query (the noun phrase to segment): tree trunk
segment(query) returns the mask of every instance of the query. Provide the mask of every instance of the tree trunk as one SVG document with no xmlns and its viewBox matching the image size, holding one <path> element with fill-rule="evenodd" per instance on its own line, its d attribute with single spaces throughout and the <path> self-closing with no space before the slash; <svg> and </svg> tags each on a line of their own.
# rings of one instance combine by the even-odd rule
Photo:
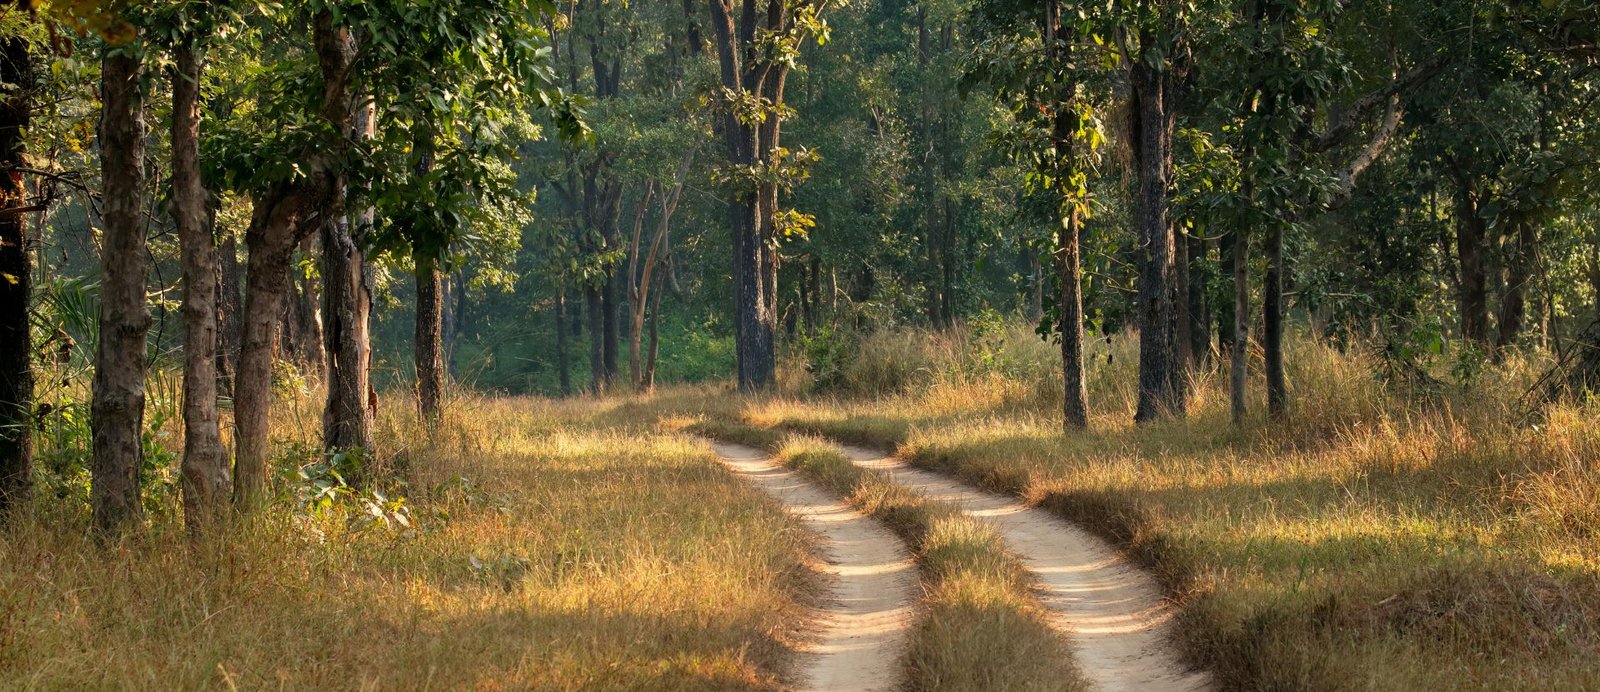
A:
<svg viewBox="0 0 1600 692">
<path fill-rule="evenodd" d="M 1249 236 L 1237 228 L 1231 235 L 1233 239 L 1229 246 L 1229 258 L 1232 270 L 1233 304 L 1233 319 L 1230 354 L 1231 358 L 1231 377 L 1230 400 L 1233 421 L 1237 424 L 1242 423 L 1247 414 L 1248 405 L 1247 400 L 1250 306 L 1249 265 Z"/>
<path fill-rule="evenodd" d="M 1210 245 L 1206 239 L 1191 234 L 1187 236 L 1188 246 L 1188 257 L 1190 264 L 1187 296 L 1190 321 L 1189 339 L 1192 369 L 1206 367 L 1212 362 L 1211 333 L 1212 320 L 1207 288 L 1208 273 L 1197 266 L 1206 262 Z"/>
<path fill-rule="evenodd" d="M 1263 291 L 1264 297 L 1264 331 L 1262 343 L 1264 353 L 1268 400 L 1268 413 L 1274 417 L 1281 417 L 1287 413 L 1288 399 L 1284 365 L 1284 286 L 1286 269 L 1283 248 L 1283 225 L 1275 222 L 1269 229 L 1266 237 L 1268 262 Z"/>
<path fill-rule="evenodd" d="M 1063 427 L 1068 435 L 1088 428 L 1088 413 L 1086 380 L 1084 371 L 1082 277 L 1080 253 L 1081 217 L 1074 191 L 1068 188 L 1067 171 L 1057 171 L 1059 204 L 1065 209 L 1065 219 L 1057 231 L 1056 266 L 1059 292 L 1057 297 L 1064 378 Z M 1075 150 L 1077 113 L 1071 101 L 1076 87 L 1071 83 L 1059 85 L 1055 98 L 1052 140 L 1057 164 L 1077 169 L 1077 154 Z M 1062 35 L 1059 0 L 1047 0 L 1043 40 L 1052 70 L 1066 74 L 1070 67 L 1071 36 Z"/>
<path fill-rule="evenodd" d="M 591 284 L 584 287 L 585 313 L 589 333 L 588 346 L 591 379 L 590 384 L 590 392 L 596 394 L 604 394 L 606 387 L 605 369 L 603 357 L 603 344 L 604 322 L 601 293 L 598 287 Z"/>
<path fill-rule="evenodd" d="M 1135 215 L 1141 248 L 1139 293 L 1140 347 L 1139 401 L 1136 420 L 1142 423 L 1184 414 L 1185 404 L 1182 390 L 1173 384 L 1176 357 L 1172 282 L 1174 271 L 1174 241 L 1168 217 L 1169 167 L 1174 120 L 1171 110 L 1169 76 L 1164 70 L 1149 67 L 1141 60 L 1132 67 L 1136 174 L 1138 182 L 1135 203 Z"/>
<path fill-rule="evenodd" d="M 172 211 L 182 254 L 184 341 L 184 397 L 183 410 L 185 441 L 182 474 L 184 517 L 192 535 L 206 534 L 223 514 L 231 491 L 230 461 L 222 444 L 217 404 L 218 258 L 214 238 L 207 223 L 207 195 L 201 180 L 199 149 L 199 89 L 204 60 L 192 37 L 175 49 L 172 77 L 173 100 L 172 145 Z"/>
<path fill-rule="evenodd" d="M 561 396 L 570 396 L 572 392 L 568 345 L 567 322 L 567 302 L 566 298 L 567 290 L 563 280 L 556 293 L 555 331 L 557 342 L 557 351 L 556 355 Z"/>
<path fill-rule="evenodd" d="M 1517 224 L 1516 243 L 1508 264 L 1506 288 L 1501 302 L 1496 349 L 1497 359 L 1503 356 L 1505 350 L 1513 346 L 1522 333 L 1526 317 L 1527 294 L 1534 281 L 1534 269 L 1538 262 L 1538 225 L 1525 220 Z"/>
<path fill-rule="evenodd" d="M 1484 245 L 1487 224 L 1478 214 L 1480 204 L 1475 193 L 1463 179 L 1458 176 L 1456 208 L 1456 244 L 1460 289 L 1458 300 L 1463 338 L 1486 348 L 1489 338 L 1486 261 Z"/>
<path fill-rule="evenodd" d="M 234 383 L 238 366 L 243 321 L 242 306 L 243 273 L 238 256 L 238 240 L 234 229 L 223 229 L 222 234 L 223 239 L 219 249 L 220 270 L 218 275 L 219 343 L 219 371 L 225 395 L 230 397 L 234 396 Z M 214 222 L 211 227 L 216 230 Z"/>
<path fill-rule="evenodd" d="M 369 348 L 370 289 L 366 280 L 366 263 L 361 244 L 352 232 L 347 216 L 338 214 L 323 224 L 325 339 L 327 358 L 327 399 L 324 415 L 324 447 L 329 450 L 372 450 L 372 412 L 369 407 Z"/>
<path fill-rule="evenodd" d="M 644 391 L 650 391 L 654 389 L 659 352 L 659 315 L 662 291 L 658 285 L 656 290 L 652 294 L 649 320 L 648 324 L 649 340 L 648 352 L 643 379 Z"/>
<path fill-rule="evenodd" d="M 740 389 L 747 392 L 765 389 L 775 380 L 775 359 L 773 340 L 775 324 L 767 309 L 768 301 L 763 294 L 765 267 L 762 245 L 765 240 L 759 206 L 758 186 L 750 185 L 734 190 L 729 206 L 729 220 L 732 237 L 735 307 L 735 326 L 738 382 Z M 731 91 L 753 95 L 763 94 L 763 86 L 742 73 L 741 62 L 755 40 L 755 0 L 745 0 L 743 7 L 744 26 L 737 33 L 729 0 L 709 0 L 723 86 Z M 753 166 L 758 162 L 757 153 L 760 143 L 756 129 L 743 122 L 729 108 L 724 116 L 723 129 L 728 151 L 728 162 L 735 166 Z M 765 73 L 751 66 L 751 76 Z"/>
<path fill-rule="evenodd" d="M 0 521 L 17 508 L 24 507 L 31 501 L 33 485 L 32 468 L 34 419 L 31 327 L 29 312 L 32 272 L 22 208 L 28 205 L 21 172 L 0 175 Z M 25 152 L 23 135 L 31 123 L 32 60 L 27 39 L 13 34 L 0 43 L 0 83 L 8 85 L 0 104 L 0 168 L 11 170 L 22 166 Z M 6 3 L 12 11 L 18 10 L 18 2 Z"/>
<path fill-rule="evenodd" d="M 417 298 L 414 343 L 419 412 L 423 421 L 436 422 L 440 417 L 445 381 L 444 364 L 442 354 L 442 324 L 441 275 L 433 258 L 417 252 L 414 257 Z"/>
<path fill-rule="evenodd" d="M 293 294 L 286 316 L 284 347 L 285 354 L 306 376 L 318 381 L 325 381 L 327 376 L 323 313 L 316 276 L 309 276 L 299 265 L 290 268 L 290 284 Z M 316 243 L 309 236 L 301 245 L 301 258 L 310 263 L 316 255 Z"/>
<path fill-rule="evenodd" d="M 246 241 L 249 252 L 247 268 L 243 336 L 235 389 L 236 454 L 234 496 L 235 505 L 246 512 L 254 508 L 264 491 L 270 432 L 270 406 L 272 399 L 272 348 L 287 281 L 287 270 L 294 247 L 322 221 L 343 214 L 343 185 L 336 179 L 340 156 L 346 150 L 352 114 L 351 109 L 350 73 L 356 50 L 348 30 L 335 26 L 330 12 L 320 12 L 315 19 L 314 41 L 324 85 L 321 117 L 341 135 L 330 141 L 315 142 L 304 151 L 306 177 L 277 182 L 257 199 Z"/>
<path fill-rule="evenodd" d="M 142 439 L 145 399 L 147 345 L 146 338 L 152 320 L 146 304 L 145 169 L 145 128 L 141 87 L 142 64 L 133 47 L 107 47 L 102 66 L 102 115 L 100 127 L 103 191 L 103 216 L 101 310 L 92 406 L 93 449 L 92 492 L 95 528 L 104 536 L 112 535 L 139 521 L 142 515 L 139 473 L 143 463 Z"/>
</svg>

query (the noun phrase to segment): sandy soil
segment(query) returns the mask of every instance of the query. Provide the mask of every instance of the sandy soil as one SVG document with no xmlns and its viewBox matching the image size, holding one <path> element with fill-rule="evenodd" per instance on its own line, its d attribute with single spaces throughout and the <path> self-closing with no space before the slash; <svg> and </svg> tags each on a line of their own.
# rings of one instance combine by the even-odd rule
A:
<svg viewBox="0 0 1600 692">
<path fill-rule="evenodd" d="M 796 689 L 826 691 L 897 689 L 903 682 L 902 658 L 919 588 L 913 559 L 893 533 L 753 448 L 715 442 L 712 446 L 725 464 L 781 503 L 821 539 L 825 564 L 817 566 L 831 586 L 829 597 L 814 621 L 818 639 L 803 652 Z"/>
<path fill-rule="evenodd" d="M 857 465 L 890 473 L 896 482 L 930 498 L 955 503 L 972 516 L 988 521 L 1041 582 L 1041 599 L 1050 612 L 1052 624 L 1068 634 L 1081 672 L 1100 690 L 1210 690 L 1210 676 L 1187 669 L 1171 644 L 1170 621 L 1175 613 L 1153 578 L 1131 563 L 1110 545 L 1047 510 L 1029 507 L 1016 498 L 985 492 L 936 473 L 917 469 L 881 453 L 857 447 L 842 448 Z"/>
</svg>

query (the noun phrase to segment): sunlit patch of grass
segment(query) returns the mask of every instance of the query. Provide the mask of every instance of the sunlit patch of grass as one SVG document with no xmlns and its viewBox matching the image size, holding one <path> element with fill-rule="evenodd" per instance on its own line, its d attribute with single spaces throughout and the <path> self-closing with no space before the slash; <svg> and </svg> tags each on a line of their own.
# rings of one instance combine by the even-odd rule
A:
<svg viewBox="0 0 1600 692">
<path fill-rule="evenodd" d="M 1291 340 L 1288 361 L 1293 407 L 1281 421 L 1261 416 L 1259 360 L 1252 362 L 1252 417 L 1241 427 L 1230 423 L 1224 372 L 1201 372 L 1188 418 L 1142 426 L 1131 424 L 1137 360 L 1134 334 L 1090 344 L 1091 433 L 1062 436 L 1059 403 L 1040 383 L 1058 387 L 1059 369 L 1035 356 L 1033 368 L 974 370 L 971 353 L 954 355 L 943 345 L 916 350 L 917 336 L 900 336 L 892 349 L 864 350 L 861 357 L 898 357 L 897 370 L 944 374 L 873 398 L 814 398 L 751 402 L 733 415 L 765 426 L 896 448 L 915 463 L 1044 505 L 1129 549 L 1181 601 L 1183 642 L 1193 662 L 1211 668 L 1223 686 L 1263 689 L 1600 688 L 1600 471 L 1600 410 L 1555 405 L 1530 410 L 1526 394 L 1548 359 L 1524 354 L 1460 381 L 1441 371 L 1426 386 L 1384 381 L 1370 350 L 1343 350 L 1302 336 Z M 1039 353 L 1037 342 L 983 346 L 991 353 Z"/>
<path fill-rule="evenodd" d="M 105 549 L 87 538 L 86 516 L 70 501 L 46 498 L 0 535 L 0 688 L 609 688 L 780 688 L 790 649 L 814 588 L 804 564 L 809 548 L 794 522 L 759 494 L 725 473 L 697 440 L 646 426 L 615 427 L 603 417 L 617 402 L 459 398 L 432 434 L 420 430 L 400 399 L 379 418 L 386 463 L 398 464 L 416 531 L 352 524 L 361 508 L 342 506 L 314 515 L 282 503 L 203 545 L 190 545 L 174 518 L 157 517 L 142 534 Z M 315 425 L 289 405 L 275 431 L 288 439 L 311 439 Z"/>
</svg>

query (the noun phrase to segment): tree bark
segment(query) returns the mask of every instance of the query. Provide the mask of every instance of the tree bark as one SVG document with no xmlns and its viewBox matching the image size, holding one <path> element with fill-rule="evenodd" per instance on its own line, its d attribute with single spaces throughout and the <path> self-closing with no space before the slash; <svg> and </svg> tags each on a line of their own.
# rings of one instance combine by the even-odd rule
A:
<svg viewBox="0 0 1600 692">
<path fill-rule="evenodd" d="M 184 390 L 183 411 L 185 438 L 182 477 L 184 519 L 192 535 L 204 535 L 222 516 L 231 492 L 231 472 L 226 451 L 222 445 L 217 401 L 218 285 L 218 254 L 207 220 L 207 194 L 201 181 L 199 146 L 200 109 L 199 94 L 204 59 L 192 36 L 175 49 L 172 74 L 173 108 L 171 140 L 172 154 L 172 211 L 182 254 L 184 341 Z"/>
<path fill-rule="evenodd" d="M 1081 219 L 1074 191 L 1067 189 L 1067 171 L 1057 171 L 1059 202 L 1066 211 L 1064 221 L 1057 230 L 1056 267 L 1059 289 L 1057 300 L 1064 379 L 1063 428 L 1068 435 L 1088 428 L 1088 412 L 1086 380 L 1084 371 L 1082 277 L 1080 250 Z M 1075 85 L 1070 82 L 1059 86 L 1052 105 L 1054 112 L 1052 137 L 1056 160 L 1076 169 L 1077 154 L 1075 150 L 1077 113 L 1072 102 Z M 1052 70 L 1066 75 L 1070 69 L 1071 37 L 1062 34 L 1059 0 L 1047 0 L 1043 40 Z"/>
<path fill-rule="evenodd" d="M 603 357 L 603 345 L 604 321 L 601 291 L 592 284 L 584 287 L 585 315 L 589 332 L 588 345 L 590 369 L 590 391 L 594 394 L 603 394 L 606 389 L 605 367 Z"/>
<path fill-rule="evenodd" d="M 324 219 L 343 214 L 343 185 L 336 178 L 342 152 L 346 150 L 352 115 L 350 77 L 356 50 L 348 30 L 334 25 L 331 13 L 324 11 L 315 17 L 314 43 L 324 83 L 320 116 L 340 134 L 332 141 L 317 142 L 303 152 L 306 177 L 279 181 L 258 197 L 246 239 L 248 254 L 243 334 L 235 390 L 236 451 L 234 498 L 236 507 L 247 512 L 255 507 L 264 491 L 270 429 L 270 406 L 272 398 L 272 348 L 287 282 L 287 270 L 294 247 Z"/>
<path fill-rule="evenodd" d="M 1496 346 L 1496 359 L 1503 357 L 1505 351 L 1515 344 L 1522 333 L 1526 318 L 1527 295 L 1534 280 L 1534 269 L 1538 262 L 1539 227 L 1531 221 L 1523 220 L 1516 225 L 1516 243 L 1508 263 L 1506 289 L 1501 301 Z"/>
<path fill-rule="evenodd" d="M 219 346 L 218 353 L 220 385 L 225 395 L 231 398 L 234 394 L 234 383 L 238 366 L 242 328 L 242 303 L 243 271 L 238 258 L 238 240 L 234 229 L 222 229 L 222 239 L 218 252 L 220 264 L 218 276 Z M 217 229 L 213 220 L 212 226 L 214 234 Z"/>
<path fill-rule="evenodd" d="M 1460 287 L 1458 300 L 1463 338 L 1484 347 L 1488 346 L 1489 335 L 1487 289 L 1487 265 L 1484 246 L 1486 231 L 1485 221 L 1478 215 L 1479 205 L 1475 192 L 1462 176 L 1458 176 L 1456 212 L 1456 245 Z"/>
<path fill-rule="evenodd" d="M 1286 269 L 1283 248 L 1283 225 L 1274 222 L 1269 229 L 1266 237 L 1268 264 L 1263 290 L 1264 300 L 1263 342 L 1268 400 L 1268 413 L 1274 417 L 1282 417 L 1287 413 L 1288 399 L 1284 365 L 1284 278 Z"/>
<path fill-rule="evenodd" d="M 570 396 L 572 393 L 567 330 L 567 289 L 563 278 L 562 284 L 558 287 L 555 300 L 556 304 L 555 322 L 554 326 L 557 340 L 557 351 L 556 355 L 560 390 L 561 396 Z"/>
<path fill-rule="evenodd" d="M 1135 420 L 1145 422 L 1184 414 L 1185 404 L 1182 388 L 1173 386 L 1177 354 L 1174 331 L 1173 279 L 1174 269 L 1174 239 L 1168 218 L 1171 147 L 1174 124 L 1170 75 L 1165 69 L 1152 68 L 1140 60 L 1132 68 L 1135 164 L 1138 183 L 1135 202 L 1135 216 L 1141 249 L 1139 294 L 1140 344 L 1139 402 Z"/>
<path fill-rule="evenodd" d="M 354 214 L 345 213 L 350 184 L 347 176 L 341 173 L 333 180 L 334 210 L 322 227 L 327 402 L 324 413 L 324 449 L 373 451 L 374 443 L 372 434 L 375 394 L 370 382 L 370 321 L 372 305 L 371 280 L 372 272 L 365 255 L 366 243 L 374 218 L 370 208 Z M 347 128 L 341 128 L 353 139 L 370 139 L 375 133 L 375 109 L 370 105 L 347 113 Z"/>
<path fill-rule="evenodd" d="M 1248 411 L 1247 394 L 1248 371 L 1250 306 L 1249 265 L 1249 237 L 1240 230 L 1234 230 L 1229 248 L 1234 301 L 1231 343 L 1230 399 L 1232 418 L 1235 424 L 1243 423 Z"/>
<path fill-rule="evenodd" d="M 25 230 L 26 190 L 21 173 L 14 170 L 24 165 L 24 135 L 31 122 L 32 61 L 27 40 L 14 34 L 0 43 L 0 83 L 8 86 L 0 103 L 0 168 L 11 171 L 0 176 L 0 522 L 13 510 L 28 505 L 33 495 L 33 393 L 32 346 L 29 310 L 31 295 L 32 267 Z M 5 3 L 13 11 L 20 9 L 17 2 Z"/>
<path fill-rule="evenodd" d="M 763 294 L 765 267 L 762 245 L 765 239 L 758 200 L 760 191 L 757 185 L 744 185 L 733 190 L 729 206 L 729 220 L 732 237 L 735 307 L 735 326 L 738 382 L 741 390 L 748 392 L 766 389 L 775 380 L 774 319 L 767 309 L 769 302 Z M 761 94 L 765 92 L 759 80 L 765 76 L 759 65 L 742 66 L 744 55 L 754 45 L 757 21 L 755 0 L 743 0 L 741 16 L 743 26 L 736 28 L 731 0 L 709 0 L 723 86 L 731 91 L 749 94 Z M 730 165 L 746 167 L 756 165 L 759 142 L 757 129 L 743 122 L 730 109 L 725 109 L 723 127 Z"/>
<path fill-rule="evenodd" d="M 414 346 L 419 412 L 423 420 L 429 422 L 437 421 L 441 411 L 445 381 L 444 363 L 441 350 L 442 338 L 442 325 L 441 276 L 434 258 L 417 252 L 414 256 L 417 301 Z"/>
<path fill-rule="evenodd" d="M 101 536 L 111 536 L 139 522 L 142 516 L 139 474 L 143 464 L 142 438 L 145 402 L 147 335 L 152 320 L 146 303 L 145 171 L 145 126 L 140 82 L 143 68 L 138 46 L 107 47 L 102 66 L 100 141 L 103 186 L 103 214 L 101 310 L 91 413 L 93 436 L 92 489 L 94 524 Z"/>
<path fill-rule="evenodd" d="M 1207 286 L 1208 273 L 1197 266 L 1206 260 L 1211 244 L 1205 239 L 1191 234 L 1186 236 L 1188 245 L 1187 255 L 1190 263 L 1187 297 L 1190 326 L 1189 333 L 1189 352 L 1191 356 L 1191 369 L 1206 367 L 1212 362 L 1211 333 L 1212 316 Z"/>
</svg>

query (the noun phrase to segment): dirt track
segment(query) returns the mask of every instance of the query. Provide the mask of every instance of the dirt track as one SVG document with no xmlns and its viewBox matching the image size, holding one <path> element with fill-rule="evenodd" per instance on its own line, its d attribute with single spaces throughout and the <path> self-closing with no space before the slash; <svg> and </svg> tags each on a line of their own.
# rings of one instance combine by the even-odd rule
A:
<svg viewBox="0 0 1600 692">
<path fill-rule="evenodd" d="M 822 539 L 825 564 L 816 566 L 830 581 L 830 597 L 815 618 L 818 641 L 803 652 L 796 689 L 826 691 L 897 689 L 902 683 L 902 655 L 912 619 L 912 608 L 918 596 L 915 564 L 901 543 L 891 532 L 753 448 L 714 442 L 713 448 L 724 463 L 781 503 Z"/>
<path fill-rule="evenodd" d="M 1211 688 L 1209 676 L 1186 669 L 1170 643 L 1170 620 L 1174 614 L 1153 578 L 1125 559 L 1111 546 L 1060 517 L 1011 497 L 985 492 L 935 473 L 914 468 L 897 459 L 863 448 L 845 446 L 843 450 L 857 465 L 891 474 L 895 482 L 932 499 L 954 503 L 968 514 L 990 523 L 1042 585 L 1041 599 L 1050 612 L 1052 625 L 1068 633 L 1080 671 L 1100 690 L 1202 690 Z"/>
</svg>

